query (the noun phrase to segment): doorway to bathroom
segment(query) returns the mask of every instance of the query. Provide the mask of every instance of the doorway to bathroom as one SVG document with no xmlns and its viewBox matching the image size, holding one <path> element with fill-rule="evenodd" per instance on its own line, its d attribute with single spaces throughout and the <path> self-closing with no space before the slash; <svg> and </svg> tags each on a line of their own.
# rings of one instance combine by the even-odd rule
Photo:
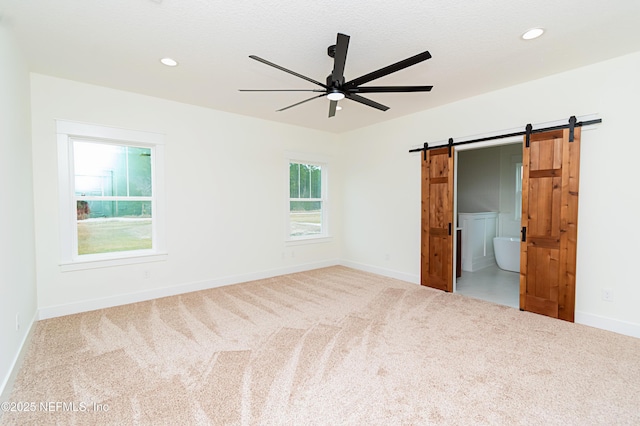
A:
<svg viewBox="0 0 640 426">
<path fill-rule="evenodd" d="M 460 236 L 456 242 L 456 252 L 461 254 L 455 258 L 459 263 L 454 283 L 454 292 L 468 296 L 519 309 L 520 286 L 519 261 L 519 246 L 521 222 L 522 190 L 522 137 L 517 138 L 458 147 L 455 154 L 454 216 L 456 221 L 456 231 Z M 505 237 L 497 242 L 499 251 L 497 259 L 494 244 L 495 237 Z M 516 239 L 511 243 L 506 237 Z"/>
<path fill-rule="evenodd" d="M 425 142 L 423 148 L 410 150 L 410 152 L 422 151 L 421 173 L 422 207 L 420 284 L 426 286 L 451 292 L 459 291 L 454 277 L 458 264 L 465 265 L 464 255 L 458 263 L 457 251 L 465 252 L 465 239 L 458 244 L 455 237 L 460 214 L 457 193 L 465 191 L 464 186 L 457 186 L 459 153 L 467 150 L 458 146 L 475 144 L 476 149 L 516 142 L 506 139 L 525 134 L 520 168 L 515 164 L 521 177 L 521 223 L 520 264 L 510 268 L 502 267 L 500 254 L 495 257 L 502 270 L 519 271 L 519 307 L 523 310 L 573 322 L 575 313 L 576 267 L 581 127 L 585 125 L 601 123 L 600 119 L 578 122 L 574 115 L 568 123 L 536 129 L 529 123 L 524 131 L 454 143 L 452 138 L 447 145 L 431 148 Z M 509 228 L 508 221 L 503 220 L 505 211 L 481 211 L 474 214 L 495 215 L 495 234 Z M 493 222 L 485 220 L 483 239 L 482 256 L 491 256 L 494 243 L 485 230 Z M 474 199 L 479 199 L 476 193 L 485 193 L 486 184 L 474 190 Z M 513 223 L 517 223 L 517 204 L 514 197 Z M 495 247 L 501 245 L 497 237 Z M 501 138 L 504 143 L 494 143 Z M 500 179 L 493 186 L 500 186 Z M 501 169 L 501 164 L 492 168 Z M 518 187 L 517 178 L 513 187 Z M 507 238 L 517 241 L 517 237 Z"/>
</svg>

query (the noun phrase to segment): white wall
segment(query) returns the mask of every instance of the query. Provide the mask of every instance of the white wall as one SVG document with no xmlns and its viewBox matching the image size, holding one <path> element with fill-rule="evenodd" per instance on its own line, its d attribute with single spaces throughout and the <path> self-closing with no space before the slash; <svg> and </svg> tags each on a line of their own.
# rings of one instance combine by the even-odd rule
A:
<svg viewBox="0 0 640 426">
<path fill-rule="evenodd" d="M 514 236 L 518 237 L 521 229 L 520 220 L 515 218 L 516 192 L 516 163 L 522 162 L 522 143 L 517 143 L 467 150 L 458 152 L 458 157 L 456 181 L 457 193 L 457 213 L 470 212 L 484 212 L 493 211 L 499 213 L 498 236 Z M 521 197 L 518 197 L 518 203 L 521 203 Z"/>
<path fill-rule="evenodd" d="M 31 74 L 34 167 L 35 219 L 37 242 L 38 305 L 42 318 L 285 273 L 338 262 L 341 232 L 339 203 L 330 204 L 332 239 L 323 243 L 287 246 L 284 242 L 288 169 L 285 163 L 285 151 L 320 154 L 330 158 L 329 188 L 335 201 L 341 199 L 340 168 L 333 165 L 338 158 L 338 137 L 328 133 L 280 124 L 42 75 Z M 70 272 L 60 272 L 59 225 L 57 190 L 56 135 L 55 118 L 165 134 L 168 261 Z"/>
<path fill-rule="evenodd" d="M 29 76 L 26 64 L 10 34 L 0 19 L 0 192 L 1 196 L 0 207 L 0 393 L 4 390 L 23 343 L 36 316 L 36 279 L 34 263 L 34 236 L 32 175 L 29 106 Z M 16 315 L 19 316 L 20 327 L 16 331 Z"/>
<path fill-rule="evenodd" d="M 408 154 L 407 150 L 421 146 L 424 141 L 435 143 L 509 129 L 529 123 L 543 123 L 597 112 L 604 121 L 599 127 L 583 131 L 581 156 L 576 305 L 576 321 L 640 337 L 640 290 L 635 266 L 639 253 L 640 228 L 632 224 L 639 202 L 637 164 L 640 153 L 640 138 L 637 128 L 640 92 L 640 52 L 461 101 L 341 135 L 346 145 L 343 155 L 353 166 L 345 170 L 343 224 L 345 230 L 343 258 L 346 264 L 362 265 L 366 268 L 391 275 L 408 277 L 418 283 L 420 263 L 420 153 Z M 614 302 L 602 301 L 602 287 L 614 290 Z M 385 260 L 385 253 L 391 253 L 389 260 Z"/>
<path fill-rule="evenodd" d="M 494 212 L 499 212 L 500 208 L 501 166 L 500 147 L 492 147 L 475 150 L 470 150 L 458 153 L 457 191 L 458 213 Z"/>
<path fill-rule="evenodd" d="M 407 150 L 421 145 L 423 141 L 436 142 L 554 120 L 598 112 L 605 122 L 583 133 L 576 309 L 576 321 L 640 336 L 640 288 L 634 285 L 636 246 L 640 231 L 627 223 L 639 198 L 635 188 L 635 160 L 640 151 L 634 126 L 638 109 L 640 52 L 623 57 L 494 92 L 338 136 L 40 75 L 31 75 L 36 236 L 37 240 L 38 307 L 47 316 L 205 287 L 336 262 L 418 282 L 420 254 L 420 154 L 408 154 Z M 58 265 L 59 258 L 54 119 L 58 118 L 167 134 L 167 177 L 169 261 L 150 264 L 62 273 Z M 282 161 L 285 151 L 315 152 L 332 158 L 331 190 L 334 239 L 328 243 L 287 247 L 283 242 L 283 182 Z M 601 295 L 603 286 L 614 290 L 614 302 L 603 302 Z M 250 170 L 248 179 L 237 177 L 237 169 Z M 264 205 L 264 210 L 256 213 L 253 205 Z M 152 277 L 143 278 L 147 269 Z"/>
</svg>

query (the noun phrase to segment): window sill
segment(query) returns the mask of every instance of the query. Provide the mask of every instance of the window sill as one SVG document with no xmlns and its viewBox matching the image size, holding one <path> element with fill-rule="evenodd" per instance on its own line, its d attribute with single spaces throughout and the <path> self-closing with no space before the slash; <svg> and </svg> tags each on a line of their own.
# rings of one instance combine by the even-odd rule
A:
<svg viewBox="0 0 640 426">
<path fill-rule="evenodd" d="M 65 262 L 60 264 L 60 272 L 67 272 L 91 269 L 102 268 L 135 264 L 144 263 L 164 261 L 168 258 L 168 253 L 153 253 L 155 254 L 135 255 L 130 255 L 125 257 L 105 259 L 81 260 L 70 262 Z"/>
<path fill-rule="evenodd" d="M 313 236 L 290 239 L 285 240 L 286 246 L 290 246 L 310 244 L 323 243 L 331 242 L 333 237 L 324 235 L 326 236 Z"/>
</svg>

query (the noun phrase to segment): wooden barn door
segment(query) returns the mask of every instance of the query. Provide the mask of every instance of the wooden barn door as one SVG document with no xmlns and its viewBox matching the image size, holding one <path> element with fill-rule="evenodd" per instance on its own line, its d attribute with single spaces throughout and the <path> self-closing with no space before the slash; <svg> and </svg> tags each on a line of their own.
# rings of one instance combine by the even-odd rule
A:
<svg viewBox="0 0 640 426">
<path fill-rule="evenodd" d="M 522 231 L 520 277 L 520 309 L 574 322 L 577 231 L 579 172 L 580 128 L 576 127 L 572 142 L 569 129 L 551 131 L 530 135 L 529 147 L 523 144 L 523 176 Z"/>
<path fill-rule="evenodd" d="M 454 173 L 453 148 L 446 147 L 426 151 L 422 164 L 422 219 L 421 242 L 421 285 L 432 287 L 449 292 L 453 291 L 453 199 L 453 179 Z"/>
</svg>

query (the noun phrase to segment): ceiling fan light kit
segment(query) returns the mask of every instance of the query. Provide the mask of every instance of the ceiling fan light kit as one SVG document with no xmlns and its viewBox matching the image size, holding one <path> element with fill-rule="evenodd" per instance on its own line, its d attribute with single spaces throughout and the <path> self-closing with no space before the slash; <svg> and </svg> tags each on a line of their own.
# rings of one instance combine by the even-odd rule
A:
<svg viewBox="0 0 640 426">
<path fill-rule="evenodd" d="M 337 90 L 334 90 L 327 94 L 327 98 L 331 100 L 332 101 L 338 101 L 344 99 L 345 97 L 344 93 L 341 92 Z"/>
<path fill-rule="evenodd" d="M 350 36 L 338 32 L 336 44 L 328 47 L 327 54 L 334 59 L 334 67 L 325 84 L 266 60 L 251 54 L 250 58 L 305 80 L 322 88 L 320 89 L 240 89 L 240 91 L 266 92 L 273 91 L 301 91 L 316 92 L 320 94 L 280 109 L 276 111 L 283 111 L 314 99 L 326 96 L 330 100 L 329 117 L 333 117 L 338 109 L 337 102 L 345 98 L 385 112 L 389 107 L 359 95 L 359 93 L 396 93 L 419 92 L 430 92 L 433 86 L 360 86 L 372 81 L 419 63 L 431 58 L 430 52 L 426 51 L 352 80 L 345 82 L 344 72 Z"/>
</svg>

